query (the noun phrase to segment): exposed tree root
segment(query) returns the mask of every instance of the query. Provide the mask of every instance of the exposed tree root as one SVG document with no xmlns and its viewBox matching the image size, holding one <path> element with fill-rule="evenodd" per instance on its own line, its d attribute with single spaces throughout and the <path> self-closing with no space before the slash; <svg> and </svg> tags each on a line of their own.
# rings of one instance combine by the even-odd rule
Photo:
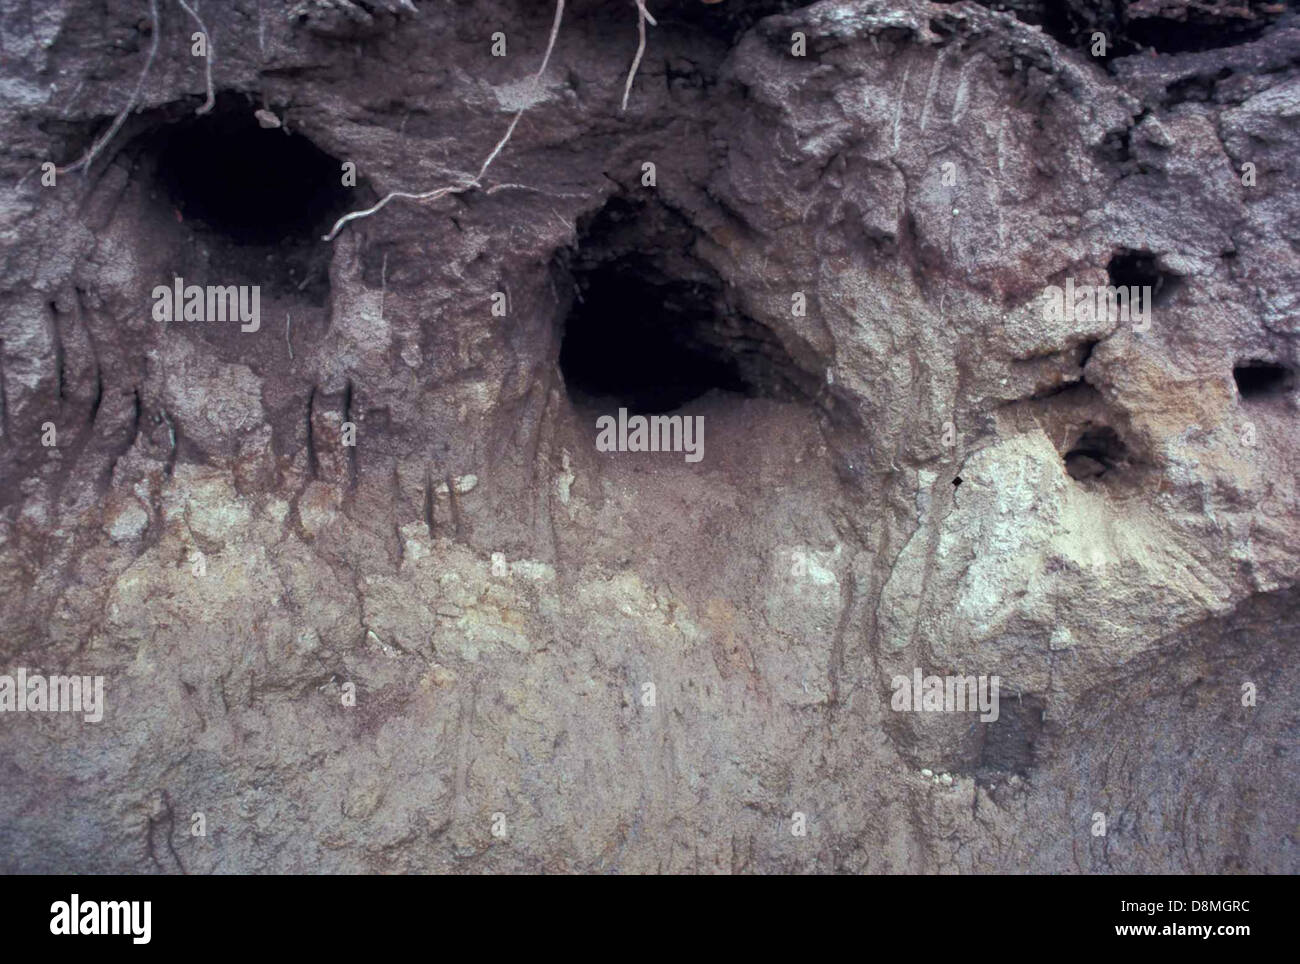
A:
<svg viewBox="0 0 1300 964">
<path fill-rule="evenodd" d="M 621 107 L 621 111 L 626 111 L 629 96 L 635 77 L 644 54 L 646 42 L 646 21 L 657 27 L 657 22 L 645 7 L 645 0 L 634 0 L 638 10 L 638 30 L 639 38 L 638 47 L 626 81 Z"/>
<path fill-rule="evenodd" d="M 157 0 L 149 0 L 152 36 L 150 48 L 143 68 L 127 103 L 106 132 L 94 142 L 84 155 L 75 162 L 55 171 L 60 174 L 88 168 L 98 154 L 115 135 L 137 104 L 146 79 L 158 52 L 160 35 Z"/>
<path fill-rule="evenodd" d="M 483 177 L 509 141 L 527 108 L 523 107 L 515 114 L 504 134 L 484 161 L 476 175 L 457 184 L 449 185 L 417 193 L 399 191 L 391 192 L 371 207 L 349 213 L 339 218 L 323 240 L 332 241 L 347 223 L 375 214 L 393 200 L 398 199 L 425 201 L 462 193 L 481 186 Z M 539 83 L 548 65 L 558 34 L 564 10 L 564 0 L 557 0 L 554 19 L 545 53 L 541 64 L 534 76 L 534 84 Z"/>
<path fill-rule="evenodd" d="M 215 99 L 212 75 L 212 63 L 215 57 L 215 48 L 212 35 L 199 15 L 185 0 L 178 0 L 179 4 L 183 9 L 195 22 L 204 36 L 206 51 L 204 58 L 206 86 L 206 102 L 196 110 L 196 115 L 201 116 L 211 111 L 215 104 Z"/>
</svg>

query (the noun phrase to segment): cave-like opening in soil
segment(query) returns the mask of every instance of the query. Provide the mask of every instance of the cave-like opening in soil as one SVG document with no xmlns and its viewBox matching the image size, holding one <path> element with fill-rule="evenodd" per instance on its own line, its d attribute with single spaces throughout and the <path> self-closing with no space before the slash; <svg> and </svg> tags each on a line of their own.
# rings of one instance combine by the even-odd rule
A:
<svg viewBox="0 0 1300 964">
<path fill-rule="evenodd" d="M 351 191 L 342 184 L 342 163 L 322 150 L 306 137 L 280 128 L 262 126 L 250 104 L 232 95 L 222 96 L 213 112 L 160 126 L 146 140 L 157 162 L 157 179 L 185 221 L 197 221 L 237 245 L 268 245 L 290 240 L 318 240 L 331 223 L 349 204 Z"/>
<path fill-rule="evenodd" d="M 720 276 L 692 252 L 696 232 L 685 219 L 661 203 L 620 200 L 615 199 L 581 227 L 578 250 L 560 266 L 573 283 L 574 301 L 563 326 L 559 363 L 571 401 L 585 407 L 653 414 L 671 411 L 712 391 L 789 400 L 808 400 L 817 380 L 795 363 L 774 331 L 739 311 Z"/>
<path fill-rule="evenodd" d="M 713 389 L 743 393 L 746 387 L 734 363 L 701 336 L 712 316 L 710 293 L 699 285 L 663 277 L 641 258 L 629 258 L 586 272 L 577 283 L 579 299 L 567 320 L 559 361 L 571 395 L 575 400 L 593 402 L 603 399 L 636 412 L 655 413 L 673 410 Z"/>
<path fill-rule="evenodd" d="M 261 285 L 269 292 L 300 297 L 310 304 L 323 304 L 328 294 L 329 246 L 321 237 L 339 215 L 366 202 L 355 187 L 345 186 L 343 164 L 303 135 L 274 125 L 269 113 L 259 122 L 256 104 L 240 94 L 222 93 L 210 114 L 195 116 L 192 103 L 170 105 L 142 118 L 148 126 L 130 145 L 159 217 L 183 233 L 175 239 L 180 266 L 196 275 L 197 283 Z"/>
</svg>

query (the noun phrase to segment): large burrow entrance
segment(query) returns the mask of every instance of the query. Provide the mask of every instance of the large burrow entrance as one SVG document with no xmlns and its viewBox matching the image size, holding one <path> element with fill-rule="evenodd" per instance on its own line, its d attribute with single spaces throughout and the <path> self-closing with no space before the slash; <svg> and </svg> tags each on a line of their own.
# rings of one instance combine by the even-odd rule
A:
<svg viewBox="0 0 1300 964">
<path fill-rule="evenodd" d="M 163 109 L 155 124 L 132 143 L 153 200 L 183 228 L 186 262 L 216 275 L 209 283 L 257 284 L 276 292 L 322 304 L 328 292 L 329 246 L 320 239 L 333 221 L 360 200 L 343 181 L 342 163 L 315 145 L 308 137 L 289 131 L 268 111 L 258 115 L 256 104 L 241 95 L 223 93 L 210 113 L 197 117 L 189 109 L 178 118 L 174 109 Z"/>
<path fill-rule="evenodd" d="M 128 294 L 153 326 L 149 336 L 169 345 L 181 340 L 202 343 L 201 352 L 225 362 L 246 365 L 255 375 L 272 381 L 265 408 L 277 451 L 289 455 L 300 443 L 309 387 L 299 381 L 299 370 L 311 370 L 303 360 L 324 337 L 330 325 L 330 267 L 335 248 L 321 238 L 342 213 L 370 204 L 374 195 L 362 180 L 356 187 L 345 184 L 343 160 L 333 156 L 252 95 L 222 92 L 209 113 L 197 115 L 198 98 L 186 98 L 132 116 L 97 166 L 112 166 L 127 173 L 127 179 L 100 177 L 88 208 L 119 220 L 119 231 L 135 249 Z M 181 461 L 201 461 L 207 457 L 186 420 L 173 411 L 167 424 L 167 446 Z M 196 318 L 176 305 L 169 321 L 158 317 L 158 291 L 173 291 L 178 278 L 186 290 L 203 289 Z M 164 381 L 171 354 L 161 353 Z M 158 424 L 161 414 L 147 411 L 146 416 Z M 93 131 L 86 130 L 81 139 L 87 144 Z"/>
<path fill-rule="evenodd" d="M 182 213 L 237 245 L 262 245 L 318 239 L 324 225 L 348 193 L 341 187 L 340 164 L 305 137 L 274 126 L 275 120 L 260 121 L 250 106 L 227 94 L 211 114 L 162 127 L 145 141 L 156 152 L 158 179 Z"/>
<path fill-rule="evenodd" d="M 578 250 L 563 257 L 560 269 L 573 282 L 573 303 L 563 327 L 559 362 L 570 400 L 577 406 L 609 413 L 623 406 L 633 413 L 654 414 L 673 411 L 714 391 L 731 398 L 760 397 L 812 403 L 821 384 L 810 365 L 797 363 L 775 331 L 739 310 L 733 292 L 711 267 L 694 254 L 695 229 L 680 215 L 660 202 L 615 198 L 580 228 Z"/>
</svg>

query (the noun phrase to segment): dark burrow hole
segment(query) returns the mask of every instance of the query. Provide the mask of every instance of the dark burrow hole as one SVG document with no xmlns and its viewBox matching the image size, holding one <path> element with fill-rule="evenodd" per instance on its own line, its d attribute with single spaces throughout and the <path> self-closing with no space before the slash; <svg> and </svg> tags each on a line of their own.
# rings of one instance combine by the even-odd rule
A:
<svg viewBox="0 0 1300 964">
<path fill-rule="evenodd" d="M 1210 50 L 1241 44 L 1257 38 L 1285 12 L 1286 6 L 1269 0 L 1243 0 L 1237 3 L 1172 4 L 1170 16 L 1157 15 L 1163 11 L 1157 4 L 1150 9 L 1135 9 L 1136 5 L 1109 0 L 977 0 L 981 5 L 997 10 L 1009 11 L 1021 21 L 1037 26 L 1065 46 L 1091 55 L 1094 33 L 1103 32 L 1106 38 L 1106 52 L 1101 61 L 1141 53 L 1148 49 L 1167 54 Z M 945 4 L 956 0 L 939 0 Z"/>
<path fill-rule="evenodd" d="M 1185 102 L 1200 102 L 1207 103 L 1213 101 L 1219 84 L 1233 75 L 1233 70 L 1225 67 L 1213 72 L 1195 74 L 1167 84 L 1162 102 L 1166 108 Z"/>
<path fill-rule="evenodd" d="M 1240 362 L 1233 370 L 1233 376 L 1240 396 L 1246 400 L 1262 399 L 1284 395 L 1295 386 L 1294 372 L 1286 366 L 1271 362 L 1256 360 Z"/>
<path fill-rule="evenodd" d="M 795 364 L 774 332 L 735 309 L 719 276 L 691 253 L 695 231 L 682 217 L 658 202 L 638 203 L 616 198 L 580 229 L 579 249 L 561 267 L 573 281 L 574 300 L 564 324 L 559 361 L 570 399 L 583 407 L 651 414 L 671 411 L 715 389 L 745 396 L 808 401 L 816 390 L 817 378 Z"/>
<path fill-rule="evenodd" d="M 1089 426 L 1083 430 L 1075 444 L 1065 453 L 1064 460 L 1068 474 L 1077 481 L 1101 477 L 1119 466 L 1127 457 L 1127 448 L 1114 429 L 1107 426 Z"/>
<path fill-rule="evenodd" d="M 157 178 L 186 221 L 196 220 L 238 245 L 267 245 L 289 240 L 317 240 L 351 201 L 351 191 L 342 185 L 341 162 L 321 150 L 306 137 L 277 128 L 264 128 L 255 116 L 253 106 L 238 96 L 223 96 L 212 113 L 167 125 L 150 134 L 147 144 L 157 161 Z"/>
<path fill-rule="evenodd" d="M 1046 737 L 1043 717 L 1046 704 L 1042 698 L 1034 696 L 1013 696 L 1002 690 L 999 700 L 999 715 L 996 722 L 976 724 L 982 737 L 974 767 L 976 780 L 983 786 L 1001 782 L 1011 775 L 1027 777 L 1034 768 L 1041 754 Z"/>
<path fill-rule="evenodd" d="M 1242 44 L 1258 38 L 1280 14 L 1282 5 L 1259 0 L 1249 0 L 1243 3 L 1218 5 L 1223 12 L 1222 16 L 1215 18 L 1181 20 L 1170 17 L 1150 17 L 1130 20 L 1124 24 L 1124 39 L 1135 48 L 1149 47 L 1163 53 L 1199 52 Z"/>
<path fill-rule="evenodd" d="M 181 223 L 212 253 L 207 260 L 237 279 L 265 285 L 282 292 L 303 291 L 320 301 L 327 289 L 328 245 L 320 239 L 337 217 L 362 201 L 354 189 L 343 185 L 342 162 L 320 149 L 307 137 L 275 127 L 263 127 L 255 115 L 256 105 L 240 95 L 221 94 L 212 113 L 196 117 L 191 109 L 179 119 L 170 119 L 174 111 L 166 112 L 164 120 L 135 142 L 153 180 L 155 196 L 169 207 L 168 214 Z"/>
<path fill-rule="evenodd" d="M 1162 271 L 1157 264 L 1157 257 L 1153 253 L 1132 249 L 1122 249 L 1110 258 L 1107 268 L 1109 284 L 1116 287 L 1121 286 L 1151 287 L 1152 304 L 1160 305 L 1183 283 L 1181 277 L 1170 272 Z"/>
<path fill-rule="evenodd" d="M 700 339 L 699 332 L 711 319 L 708 295 L 696 285 L 658 277 L 648 265 L 634 261 L 597 268 L 576 281 L 579 300 L 567 319 L 559 362 L 571 397 L 580 402 L 603 400 L 636 412 L 655 413 L 673 410 L 715 388 L 733 392 L 745 392 L 745 386 L 735 365 Z"/>
</svg>

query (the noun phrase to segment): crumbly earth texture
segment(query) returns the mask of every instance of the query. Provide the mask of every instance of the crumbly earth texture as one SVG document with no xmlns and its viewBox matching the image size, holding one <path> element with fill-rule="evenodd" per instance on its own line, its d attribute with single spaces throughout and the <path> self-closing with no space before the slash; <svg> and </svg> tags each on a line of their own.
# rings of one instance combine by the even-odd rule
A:
<svg viewBox="0 0 1300 964">
<path fill-rule="evenodd" d="M 1296 639 L 1300 638 L 1300 21 L 1281 4 L 1192 2 L 1009 3 L 649 1 L 645 52 L 621 109 L 639 32 L 633 0 L 570 0 L 540 78 L 556 7 L 526 0 L 235 0 L 184 7 L 170 0 L 0 0 L 0 672 L 103 676 L 104 714 L 0 712 L 0 870 L 40 872 L 1300 872 Z M 614 326 L 634 317 L 729 374 L 680 409 L 704 420 L 704 455 L 597 451 L 595 417 L 618 409 L 592 387 L 603 377 L 672 386 L 676 366 L 612 340 L 585 374 L 560 360 L 585 311 Z M 894 709 L 894 679 L 915 672 L 999 677 L 999 716 Z M 153 290 L 174 281 L 260 288 L 259 324 L 156 319 Z M 1067 284 L 1150 286 L 1149 320 L 1047 316 L 1043 290 Z M 396 199 L 323 240 L 337 218 L 389 194 L 456 188 L 427 200 Z"/>
</svg>

